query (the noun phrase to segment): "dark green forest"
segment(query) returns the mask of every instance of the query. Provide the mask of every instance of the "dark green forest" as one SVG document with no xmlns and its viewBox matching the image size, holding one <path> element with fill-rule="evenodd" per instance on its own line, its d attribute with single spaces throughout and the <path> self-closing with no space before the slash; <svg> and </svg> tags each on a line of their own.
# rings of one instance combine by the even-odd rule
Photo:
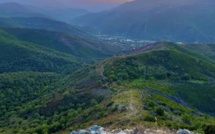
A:
<svg viewBox="0 0 215 134">
<path fill-rule="evenodd" d="M 206 133 L 214 127 L 215 120 L 214 115 L 215 106 L 214 99 L 215 94 L 214 90 L 215 68 L 214 60 L 211 55 L 205 54 L 208 49 L 205 49 L 205 53 L 198 53 L 207 45 L 198 46 L 195 51 L 190 44 L 179 45 L 167 42 L 163 42 L 152 44 L 150 49 L 130 55 L 123 55 L 110 58 L 115 53 L 120 52 L 119 48 L 114 51 L 110 52 L 110 49 L 101 50 L 90 47 L 91 41 L 79 41 L 82 39 L 77 37 L 75 43 L 70 45 L 78 49 L 67 49 L 67 46 L 60 41 L 50 41 L 52 35 L 58 36 L 62 34 L 37 31 L 32 33 L 32 29 L 26 32 L 33 34 L 25 37 L 26 30 L 22 29 L 4 29 L 0 31 L 0 133 L 5 134 L 13 133 L 22 134 L 27 134 L 34 133 L 41 134 L 60 133 L 64 134 L 72 130 L 86 128 L 92 125 L 96 124 L 112 128 L 117 128 L 128 127 L 127 123 L 132 127 L 139 125 L 153 126 L 156 121 L 159 128 L 165 127 L 172 129 L 186 128 L 193 131 L 201 133 Z M 88 51 L 84 56 L 80 57 L 83 48 Z M 134 118 L 126 119 L 131 113 L 135 113 Z M 136 110 L 131 112 L 129 108 L 132 105 Z M 63 34 L 65 36 L 74 41 L 74 38 Z M 81 43 L 82 47 L 79 49 L 77 43 Z M 211 47 L 211 54 L 215 52 Z M 88 55 L 92 55 L 92 60 L 88 57 Z M 40 37 L 43 40 L 35 40 Z M 100 46 L 105 48 L 108 46 Z"/>
</svg>

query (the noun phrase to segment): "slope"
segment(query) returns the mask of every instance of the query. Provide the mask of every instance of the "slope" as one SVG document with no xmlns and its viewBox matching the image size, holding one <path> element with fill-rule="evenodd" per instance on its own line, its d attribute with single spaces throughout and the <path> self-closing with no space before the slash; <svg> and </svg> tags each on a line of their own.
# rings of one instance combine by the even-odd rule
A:
<svg viewBox="0 0 215 134">
<path fill-rule="evenodd" d="M 78 66 L 78 59 L 74 56 L 55 51 L 51 49 L 47 48 L 31 43 L 17 40 L 16 38 L 9 34 L 4 32 L 5 31 L 1 31 L 0 44 L 1 52 L 0 61 L 1 59 L 0 70 L 1 73 L 8 72 L 29 71 L 50 72 L 54 72 L 61 71 L 68 67 L 77 66 Z"/>
<path fill-rule="evenodd" d="M 89 11 L 85 9 L 81 9 L 67 8 L 52 8 L 48 9 L 44 9 L 47 15 L 56 20 L 58 20 L 69 23 L 69 25 L 72 20 L 73 19 L 80 16 L 84 15 L 90 12 L 91 11 Z"/>
<path fill-rule="evenodd" d="M 111 129 L 118 128 L 132 128 L 141 125 L 148 127 L 167 127 L 171 129 L 187 128 L 199 132 L 207 131 L 202 125 L 215 124 L 215 118 L 206 114 L 213 115 L 215 109 L 214 96 L 214 90 L 215 67 L 214 63 L 209 60 L 203 60 L 202 55 L 198 55 L 180 45 L 162 42 L 155 44 L 150 48 L 137 54 L 112 58 L 98 63 L 94 65 L 87 65 L 66 76 L 61 77 L 60 81 L 50 83 L 47 88 L 45 83 L 41 90 L 34 90 L 40 93 L 38 98 L 29 101 L 20 106 L 16 105 L 12 103 L 14 107 L 3 107 L 3 112 L 9 108 L 7 116 L 3 113 L 1 117 L 1 124 L 3 124 L 0 130 L 1 133 L 55 133 L 67 133 L 72 129 L 85 128 L 94 124 L 98 124 Z M 10 85 L 17 83 L 16 77 L 13 77 L 14 81 L 6 79 L 2 84 L 10 82 L 15 83 Z M 4 92 L 2 96 L 4 96 L 11 93 L 9 89 L 6 95 Z M 12 109 L 17 109 L 14 113 Z M 6 87 L 10 89 L 14 87 Z"/>
<path fill-rule="evenodd" d="M 29 9 L 28 6 L 25 6 L 15 2 L 8 2 L 6 3 L 1 3 L 0 6 L 0 17 L 45 17 L 47 16 L 39 12 L 35 12 Z"/>
<path fill-rule="evenodd" d="M 66 22 L 70 22 L 73 18 L 89 13 L 89 11 L 82 9 L 64 8 L 63 9 L 58 7 L 40 7 L 29 5 L 25 5 L 20 3 L 12 2 L 8 2 L 4 3 L 0 3 L 0 17 L 8 18 L 13 17 L 43 17 L 47 18 L 61 21 Z"/>
<path fill-rule="evenodd" d="M 130 79 L 149 79 L 171 80 L 174 88 L 179 82 L 181 86 L 187 84 L 187 89 L 179 92 L 184 95 L 180 95 L 182 96 L 188 96 L 184 98 L 189 99 L 191 98 L 187 97 L 194 94 L 198 93 L 196 92 L 185 94 L 193 90 L 199 91 L 198 95 L 200 95 L 208 90 L 213 97 L 213 92 L 214 70 L 214 63 L 209 60 L 204 60 L 198 57 L 191 55 L 187 52 L 179 51 L 181 49 L 172 48 L 172 44 L 167 44 L 161 43 L 155 45 L 159 47 L 149 52 L 147 51 L 143 53 L 125 58 L 121 58 L 116 61 L 107 68 L 110 69 L 106 73 L 111 81 L 118 81 Z M 201 108 L 198 106 L 199 110 L 204 112 L 208 111 L 208 113 L 213 114 L 210 109 L 214 107 L 213 98 L 208 96 L 204 99 L 209 98 L 211 100 L 204 103 L 200 103 L 206 105 L 211 101 L 210 105 L 206 106 L 209 108 Z M 195 101 L 201 102 L 206 100 L 203 99 L 199 100 L 194 97 Z M 180 91 L 176 88 L 170 89 Z M 205 90 L 204 87 L 208 87 Z M 188 86 L 190 87 L 190 91 L 189 90 Z M 125 66 L 127 68 L 122 68 Z M 194 103 L 198 105 L 198 103 Z"/>
<path fill-rule="evenodd" d="M 211 58 L 212 59 L 214 59 L 215 57 L 215 46 L 212 44 L 187 44 L 186 47 L 195 51 L 199 53 L 200 54 L 205 55 Z"/>
<path fill-rule="evenodd" d="M 183 46 L 171 43 L 165 43 L 163 42 L 152 45 L 152 47 L 138 54 L 113 58 L 97 64 L 93 72 L 88 73 L 89 78 L 85 76 L 87 71 L 79 72 L 78 82 L 75 88 L 81 88 L 94 91 L 94 94 L 99 94 L 105 96 L 104 101 L 80 115 L 72 124 L 72 128 L 84 128 L 93 124 L 98 124 L 111 129 L 120 128 L 130 128 L 140 125 L 149 127 L 165 126 L 171 129 L 185 128 L 199 132 L 208 131 L 201 127 L 204 124 L 214 124 L 215 119 L 206 114 L 214 115 L 215 106 L 214 99 L 214 75 L 215 65 L 211 60 L 201 60 L 205 58 L 189 49 Z M 96 75 L 92 79 L 92 74 Z"/>
<path fill-rule="evenodd" d="M 29 42 L 37 44 L 54 50 L 73 55 L 77 57 L 81 58 L 87 62 L 90 62 L 99 60 L 110 57 L 119 52 L 120 51 L 118 47 L 116 45 L 115 47 L 112 45 L 100 43 L 96 40 L 92 40 L 77 36 L 73 36 L 65 33 L 57 32 L 42 30 L 13 28 L 1 28 L 5 31 L 20 40 Z M 116 49 L 111 49 L 114 47 Z"/>
<path fill-rule="evenodd" d="M 50 19 L 49 18 L 39 17 L 13 17 L 11 18 L 0 18 L 0 27 L 19 28 L 26 28 L 37 29 L 53 31 L 62 32 L 67 33 L 72 35 L 76 35 L 88 38 L 93 38 L 93 35 L 75 26 L 70 25 L 64 22 L 59 21 Z"/>
<path fill-rule="evenodd" d="M 75 37 L 62 33 L 31 29 L 9 29 L 0 30 L 0 61 L 1 59 L 0 68 L 0 103 L 1 105 L 0 110 L 1 122 L 0 133 L 30 133 L 34 132 L 41 133 L 45 133 L 44 127 L 47 127 L 47 131 L 50 133 L 58 131 L 66 127 L 55 120 L 61 120 L 62 114 L 67 114 L 68 110 L 72 112 L 74 108 L 74 117 L 77 113 L 78 108 L 80 112 L 91 106 L 91 102 L 89 100 L 95 101 L 98 97 L 81 90 L 72 90 L 67 93 L 70 88 L 71 80 L 75 83 L 75 78 L 79 76 L 77 73 L 74 77 L 69 77 L 68 74 L 72 74 L 76 70 L 81 67 L 84 63 L 92 61 L 92 58 L 100 59 L 108 55 L 99 49 L 96 49 L 96 44 L 81 38 Z M 76 50 L 65 53 L 67 44 L 62 43 L 66 40 L 72 42 L 71 47 L 77 48 L 76 53 L 72 53 Z M 53 115 L 58 111 L 60 115 L 53 119 Z M 85 53 L 85 49 L 88 49 L 89 53 Z M 73 56 L 75 55 L 80 55 L 80 57 Z M 66 121 L 69 124 L 70 119 Z M 22 131 L 19 127 L 24 128 Z M 60 35 L 60 39 L 56 38 Z M 65 121 L 62 117 L 63 123 Z M 39 45 L 35 43 L 41 43 Z M 45 118 L 39 118 L 43 116 Z M 33 123 L 30 123 L 32 119 Z M 44 124 L 41 126 L 38 124 Z M 52 128 L 49 128 L 51 124 Z M 51 39 L 55 41 L 50 41 Z M 101 96 L 100 100 L 102 100 Z"/>
</svg>

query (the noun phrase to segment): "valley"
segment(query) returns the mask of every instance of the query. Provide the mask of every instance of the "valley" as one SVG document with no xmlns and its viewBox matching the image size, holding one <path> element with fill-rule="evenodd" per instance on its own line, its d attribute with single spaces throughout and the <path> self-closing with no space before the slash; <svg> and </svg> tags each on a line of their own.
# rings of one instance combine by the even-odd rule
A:
<svg viewBox="0 0 215 134">
<path fill-rule="evenodd" d="M 110 132 L 114 134 L 129 133 L 135 134 L 152 133 L 182 134 L 181 130 L 189 130 L 196 134 L 215 134 L 215 47 L 212 16 L 214 12 L 212 2 L 208 0 L 206 4 L 198 0 L 170 2 L 170 0 L 153 1 L 145 0 L 138 0 L 127 2 L 115 8 L 94 13 L 86 9 L 51 7 L 47 8 L 21 4 L 16 2 L 0 4 L 0 130 L 0 134 L 76 134 L 87 133 L 103 126 L 105 131 L 99 130 L 103 134 Z M 199 20 L 203 15 L 205 20 L 210 20 L 207 26 Z M 199 9 L 199 13 L 191 13 Z"/>
<path fill-rule="evenodd" d="M 92 28 L 95 32 L 105 34 L 117 36 L 123 36 L 129 38 L 149 40 L 163 41 L 163 40 L 167 41 L 193 43 L 193 42 L 200 43 L 209 43 L 214 42 L 214 34 L 213 30 L 214 18 L 212 17 L 214 14 L 214 3 L 210 0 L 203 1 L 199 0 L 184 0 L 180 1 L 164 0 L 157 1 L 141 0 L 136 0 L 129 2 L 127 2 L 117 7 L 110 10 L 97 13 L 90 13 L 73 19 L 73 23 L 79 25 Z"/>
</svg>

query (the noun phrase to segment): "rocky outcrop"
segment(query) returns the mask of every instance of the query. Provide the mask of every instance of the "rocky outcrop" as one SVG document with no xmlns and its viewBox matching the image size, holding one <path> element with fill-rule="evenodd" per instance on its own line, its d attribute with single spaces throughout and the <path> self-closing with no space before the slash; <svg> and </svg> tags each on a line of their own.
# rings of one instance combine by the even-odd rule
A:
<svg viewBox="0 0 215 134">
<path fill-rule="evenodd" d="M 87 130 L 83 130 L 75 131 L 70 132 L 70 134 L 195 134 L 186 129 L 181 129 L 176 132 L 177 131 L 173 131 L 165 129 L 150 129 L 142 127 L 137 128 L 133 129 L 127 129 L 123 130 L 117 129 L 119 130 L 109 130 L 97 125 L 95 125 L 91 127 Z"/>
</svg>

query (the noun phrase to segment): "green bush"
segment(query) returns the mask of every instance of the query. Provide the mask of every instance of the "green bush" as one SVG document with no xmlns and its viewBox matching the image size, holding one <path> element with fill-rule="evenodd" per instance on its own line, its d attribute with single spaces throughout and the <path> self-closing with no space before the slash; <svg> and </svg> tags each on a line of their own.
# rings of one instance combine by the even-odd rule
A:
<svg viewBox="0 0 215 134">
<path fill-rule="evenodd" d="M 155 103 L 151 101 L 148 103 L 148 107 L 154 108 L 155 107 Z"/>
<path fill-rule="evenodd" d="M 182 121 L 187 124 L 190 124 L 191 123 L 191 119 L 189 115 L 186 114 L 182 116 Z"/>
<path fill-rule="evenodd" d="M 107 108 L 113 105 L 115 103 L 112 101 L 107 104 Z"/>
<path fill-rule="evenodd" d="M 160 107 L 159 106 L 156 110 L 156 114 L 160 116 L 164 116 L 164 110 Z"/>
<path fill-rule="evenodd" d="M 188 81 L 191 79 L 191 75 L 190 75 L 186 73 L 181 77 L 181 80 Z"/>
<path fill-rule="evenodd" d="M 159 80 L 163 80 L 167 79 L 167 74 L 165 73 L 158 73 L 160 74 L 155 74 L 155 78 Z"/>
<path fill-rule="evenodd" d="M 116 107 L 114 107 L 110 110 L 113 112 L 117 111 L 118 109 L 117 105 Z"/>
<path fill-rule="evenodd" d="M 155 122 L 156 120 L 154 119 L 156 118 L 150 115 L 147 115 L 144 119 L 144 121 L 151 122 Z"/>
<path fill-rule="evenodd" d="M 205 124 L 202 126 L 204 132 L 206 133 L 204 134 L 215 134 L 215 125 L 209 125 Z"/>
</svg>

